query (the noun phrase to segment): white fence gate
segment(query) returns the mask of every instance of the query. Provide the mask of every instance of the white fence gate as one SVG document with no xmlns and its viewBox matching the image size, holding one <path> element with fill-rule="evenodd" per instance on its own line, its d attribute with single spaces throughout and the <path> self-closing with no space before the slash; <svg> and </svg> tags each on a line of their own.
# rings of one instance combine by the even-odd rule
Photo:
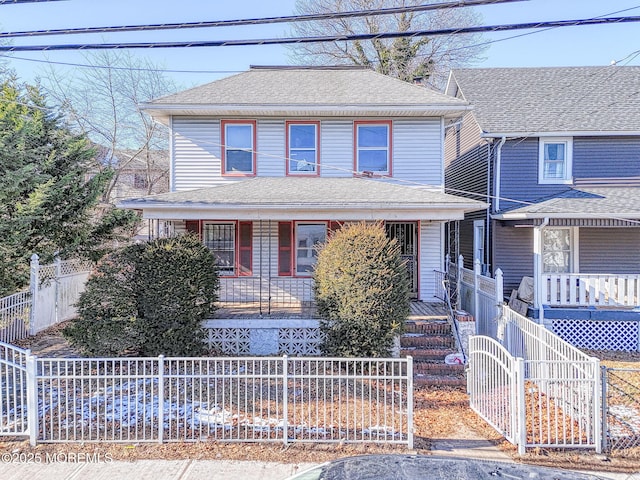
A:
<svg viewBox="0 0 640 480">
<path fill-rule="evenodd" d="M 602 446 L 601 421 L 600 361 L 583 353 L 543 327 L 520 315 L 505 306 L 498 327 L 498 340 L 481 336 L 472 337 L 470 342 L 469 369 L 467 378 L 471 407 L 509 440 L 517 446 L 521 454 L 529 447 L 592 448 L 600 453 Z"/>
<path fill-rule="evenodd" d="M 0 342 L 10 343 L 42 331 L 57 323 L 73 318 L 76 314 L 75 305 L 90 273 L 92 266 L 91 262 L 78 260 L 62 261 L 58 258 L 53 265 L 40 266 L 38 257 L 35 253 L 31 259 L 31 272 L 30 287 L 28 291 L 21 292 L 0 299 Z"/>
<path fill-rule="evenodd" d="M 0 381 L 2 387 L 0 391 L 0 436 L 15 436 L 28 435 L 28 417 L 27 413 L 30 405 L 34 406 L 28 387 L 27 374 L 27 361 L 29 357 L 29 352 L 7 344 L 0 343 Z"/>
</svg>

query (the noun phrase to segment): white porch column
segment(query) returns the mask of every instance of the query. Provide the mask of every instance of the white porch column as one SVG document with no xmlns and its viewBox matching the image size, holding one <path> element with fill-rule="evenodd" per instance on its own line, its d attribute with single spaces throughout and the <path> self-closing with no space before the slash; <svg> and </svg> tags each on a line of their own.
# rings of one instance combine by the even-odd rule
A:
<svg viewBox="0 0 640 480">
<path fill-rule="evenodd" d="M 543 304 L 542 300 L 543 296 L 543 287 L 541 281 L 541 275 L 543 271 L 542 246 L 542 234 L 544 227 L 548 226 L 549 219 L 545 218 L 542 223 L 534 228 L 533 236 L 534 270 L 534 308 L 538 308 L 539 316 L 538 323 L 543 324 L 544 320 Z"/>
</svg>

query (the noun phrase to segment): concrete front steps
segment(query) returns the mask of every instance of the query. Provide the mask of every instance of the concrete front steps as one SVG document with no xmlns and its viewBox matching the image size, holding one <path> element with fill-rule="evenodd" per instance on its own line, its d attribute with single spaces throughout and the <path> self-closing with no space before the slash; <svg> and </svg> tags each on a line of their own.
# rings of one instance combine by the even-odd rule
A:
<svg viewBox="0 0 640 480">
<path fill-rule="evenodd" d="M 409 320 L 406 325 L 406 333 L 400 338 L 401 350 L 401 356 L 411 355 L 414 360 L 414 386 L 421 386 L 438 387 L 443 386 L 460 387 L 466 385 L 464 366 L 456 364 L 452 365 L 445 363 L 445 357 L 450 354 L 457 353 L 454 337 L 449 322 L 445 319 L 430 319 L 428 320 Z"/>
</svg>

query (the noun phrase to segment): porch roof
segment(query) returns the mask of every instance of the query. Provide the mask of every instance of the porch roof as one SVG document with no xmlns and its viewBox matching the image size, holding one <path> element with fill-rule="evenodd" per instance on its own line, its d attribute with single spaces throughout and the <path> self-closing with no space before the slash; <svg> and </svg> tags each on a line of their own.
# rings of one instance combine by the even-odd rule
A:
<svg viewBox="0 0 640 480">
<path fill-rule="evenodd" d="M 500 220 L 509 220 L 555 218 L 577 219 L 608 218 L 624 220 L 631 220 L 640 219 L 640 186 L 601 186 L 599 187 L 574 187 L 564 192 L 533 204 L 506 212 L 492 217 Z"/>
<path fill-rule="evenodd" d="M 372 219 L 377 220 L 390 219 L 407 220 L 412 219 L 447 220 L 463 218 L 465 212 L 487 208 L 486 203 L 443 193 L 439 190 L 395 184 L 385 181 L 360 178 L 325 178 L 259 177 L 201 189 L 168 193 L 130 199 L 120 202 L 119 207 L 142 210 L 145 218 L 172 219 L 293 219 L 306 220 L 325 219 L 348 220 Z"/>
</svg>

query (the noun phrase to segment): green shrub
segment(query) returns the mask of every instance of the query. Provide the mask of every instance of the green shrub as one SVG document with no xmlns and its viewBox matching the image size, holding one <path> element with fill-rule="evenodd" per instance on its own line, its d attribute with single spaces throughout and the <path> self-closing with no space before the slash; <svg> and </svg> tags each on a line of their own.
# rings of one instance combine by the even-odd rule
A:
<svg viewBox="0 0 640 480">
<path fill-rule="evenodd" d="M 215 260 L 211 252 L 193 234 L 178 237 L 159 239 L 148 243 L 128 246 L 104 257 L 99 263 L 95 272 L 89 279 L 78 303 L 79 319 L 62 331 L 73 346 L 90 355 L 112 355 L 135 354 L 150 356 L 162 354 L 172 356 L 192 356 L 204 353 L 204 332 L 200 323 L 214 311 L 219 282 Z"/>
<path fill-rule="evenodd" d="M 396 241 L 388 238 L 381 223 L 368 224 L 362 223 L 347 225 L 334 233 L 319 252 L 314 274 L 314 287 L 323 338 L 320 348 L 323 353 L 332 356 L 363 357 L 379 357 L 388 356 L 393 345 L 394 337 L 402 333 L 409 310 L 409 283 L 407 270 Z"/>
</svg>

